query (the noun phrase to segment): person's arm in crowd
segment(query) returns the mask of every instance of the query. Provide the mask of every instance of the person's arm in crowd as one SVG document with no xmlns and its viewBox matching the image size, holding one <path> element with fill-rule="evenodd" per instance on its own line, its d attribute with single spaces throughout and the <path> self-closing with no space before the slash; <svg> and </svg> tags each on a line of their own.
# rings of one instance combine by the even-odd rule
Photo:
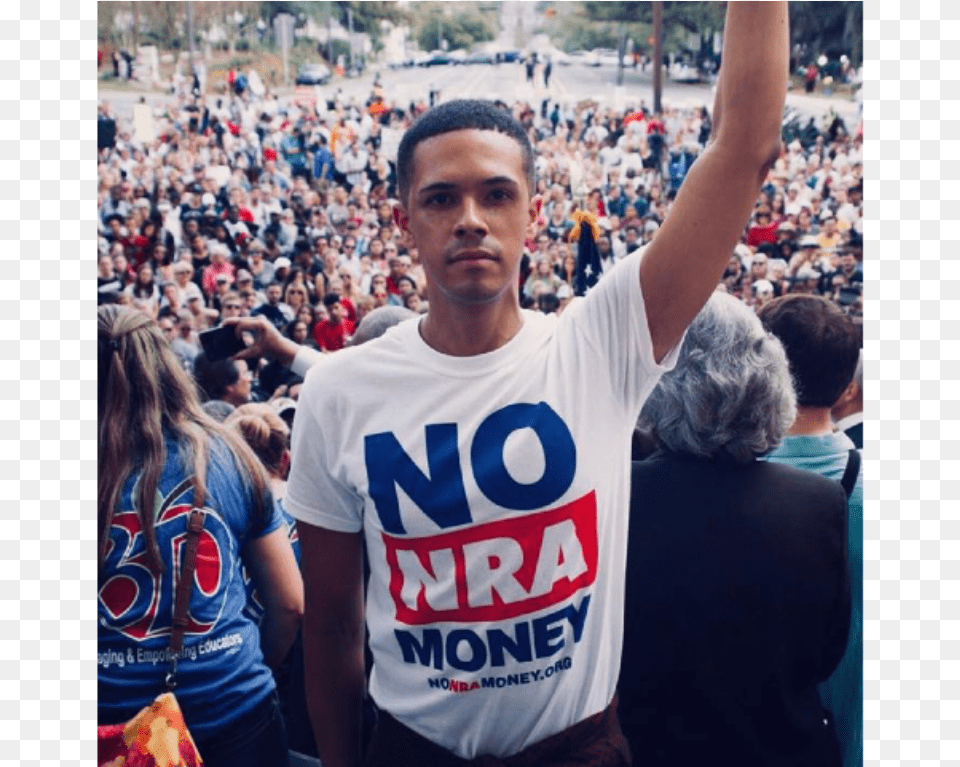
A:
<svg viewBox="0 0 960 767">
<path fill-rule="evenodd" d="M 764 182 L 767 172 L 779 155 L 781 119 L 788 77 L 789 49 L 787 2 L 732 2 L 727 5 L 722 61 L 715 101 L 712 140 L 688 174 L 671 211 L 640 262 L 640 279 L 655 358 L 658 362 L 680 341 L 681 335 L 714 290 Z"/>
<path fill-rule="evenodd" d="M 303 377 L 308 369 L 320 359 L 322 355 L 309 347 L 300 345 L 281 334 L 279 330 L 261 314 L 255 317 L 237 317 L 224 319 L 224 326 L 236 326 L 238 335 L 247 330 L 253 337 L 253 343 L 233 356 L 233 359 L 246 359 L 260 357 L 276 361 L 280 364 L 291 369 L 296 375 Z"/>
<path fill-rule="evenodd" d="M 296 638 L 304 612 L 304 592 L 303 581 L 289 539 L 286 525 L 282 525 L 277 529 L 250 542 L 244 547 L 243 561 L 257 586 L 257 590 L 265 608 L 265 612 L 261 627 L 261 645 L 266 665 L 275 670 L 286 657 Z"/>
<path fill-rule="evenodd" d="M 362 534 L 329 531 L 300 521 L 298 526 L 301 548 L 301 561 L 307 598 L 303 626 L 303 635 L 306 701 L 319 755 L 324 767 L 359 767 L 361 751 L 361 711 L 365 682 L 363 645 L 364 639 L 362 548 Z"/>
</svg>

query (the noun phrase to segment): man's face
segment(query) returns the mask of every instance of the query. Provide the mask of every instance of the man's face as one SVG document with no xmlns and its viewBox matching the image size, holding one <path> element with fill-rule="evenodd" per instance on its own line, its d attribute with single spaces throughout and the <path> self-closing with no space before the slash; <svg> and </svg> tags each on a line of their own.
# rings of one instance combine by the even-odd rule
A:
<svg viewBox="0 0 960 767">
<path fill-rule="evenodd" d="M 266 289 L 266 297 L 271 305 L 275 305 L 279 303 L 282 293 L 282 289 L 280 285 L 274 284 L 268 286 Z"/>
<path fill-rule="evenodd" d="M 596 242 L 598 251 L 601 255 L 605 256 L 609 254 L 611 250 L 611 245 L 610 240 L 608 236 L 601 236 Z"/>
<path fill-rule="evenodd" d="M 157 322 L 164 336 L 168 341 L 172 341 L 177 335 L 176 325 L 171 317 L 164 317 Z"/>
<path fill-rule="evenodd" d="M 243 359 L 235 362 L 239 370 L 239 376 L 236 382 L 226 387 L 224 396 L 224 400 L 236 406 L 248 403 L 250 396 L 252 375 Z"/>
<path fill-rule="evenodd" d="M 240 298 L 230 297 L 232 298 L 225 299 L 222 305 L 222 310 L 221 314 L 223 319 L 231 317 L 237 317 L 241 316 L 243 309 L 243 305 Z"/>
<path fill-rule="evenodd" d="M 409 247 L 416 247 L 431 286 L 437 288 L 431 299 L 457 304 L 475 305 L 494 302 L 512 293 L 515 299 L 518 286 L 518 270 L 525 238 L 531 235 L 537 215 L 523 169 L 521 148 L 514 139 L 495 131 L 469 129 L 442 134 L 422 141 L 414 150 L 414 171 L 405 208 L 397 207 L 397 221 L 408 240 Z"/>
<path fill-rule="evenodd" d="M 334 324 L 339 324 L 342 319 L 343 309 L 339 301 L 328 306 L 328 312 L 330 317 L 330 321 Z"/>
</svg>

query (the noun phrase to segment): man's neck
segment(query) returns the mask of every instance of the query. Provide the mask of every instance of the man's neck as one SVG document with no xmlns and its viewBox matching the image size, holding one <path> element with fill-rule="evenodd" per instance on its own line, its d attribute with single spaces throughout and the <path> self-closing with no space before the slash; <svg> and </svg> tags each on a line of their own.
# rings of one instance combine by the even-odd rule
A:
<svg viewBox="0 0 960 767">
<path fill-rule="evenodd" d="M 466 309 L 459 307 L 451 312 L 448 307 L 432 307 L 420 325 L 421 336 L 427 345 L 439 352 L 451 356 L 474 356 L 495 351 L 513 339 L 523 326 L 523 320 L 518 303 L 497 302 L 493 304 L 477 306 Z"/>
<path fill-rule="evenodd" d="M 833 425 L 830 415 L 830 408 L 798 406 L 795 420 L 788 431 L 788 436 L 821 436 L 833 433 Z"/>
</svg>

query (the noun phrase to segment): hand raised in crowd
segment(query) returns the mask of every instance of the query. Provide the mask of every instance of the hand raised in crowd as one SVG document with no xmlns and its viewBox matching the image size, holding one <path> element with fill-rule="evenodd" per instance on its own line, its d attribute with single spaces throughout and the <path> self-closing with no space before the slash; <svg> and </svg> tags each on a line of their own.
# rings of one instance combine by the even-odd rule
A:
<svg viewBox="0 0 960 767">
<path fill-rule="evenodd" d="M 261 357 L 271 360 L 275 360 L 281 364 L 289 367 L 293 360 L 300 346 L 290 339 L 284 337 L 276 327 L 262 315 L 254 317 L 236 317 L 228 318 L 223 321 L 223 326 L 236 326 L 238 335 L 245 332 L 251 333 L 254 341 L 244 349 L 233 356 L 235 360 L 247 359 L 255 357 Z"/>
</svg>

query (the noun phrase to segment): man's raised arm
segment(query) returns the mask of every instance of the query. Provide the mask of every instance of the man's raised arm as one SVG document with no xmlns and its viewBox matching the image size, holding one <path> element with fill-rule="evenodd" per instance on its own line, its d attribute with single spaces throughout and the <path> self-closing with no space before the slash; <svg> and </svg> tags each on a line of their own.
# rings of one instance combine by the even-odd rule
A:
<svg viewBox="0 0 960 767">
<path fill-rule="evenodd" d="M 640 266 L 640 279 L 656 360 L 660 360 L 673 348 L 716 286 L 758 196 L 767 172 L 779 155 L 781 122 L 789 71 L 789 42 L 787 2 L 729 2 L 724 29 L 723 58 L 716 92 L 711 143 L 689 171 L 669 215 L 645 253 Z"/>
</svg>

